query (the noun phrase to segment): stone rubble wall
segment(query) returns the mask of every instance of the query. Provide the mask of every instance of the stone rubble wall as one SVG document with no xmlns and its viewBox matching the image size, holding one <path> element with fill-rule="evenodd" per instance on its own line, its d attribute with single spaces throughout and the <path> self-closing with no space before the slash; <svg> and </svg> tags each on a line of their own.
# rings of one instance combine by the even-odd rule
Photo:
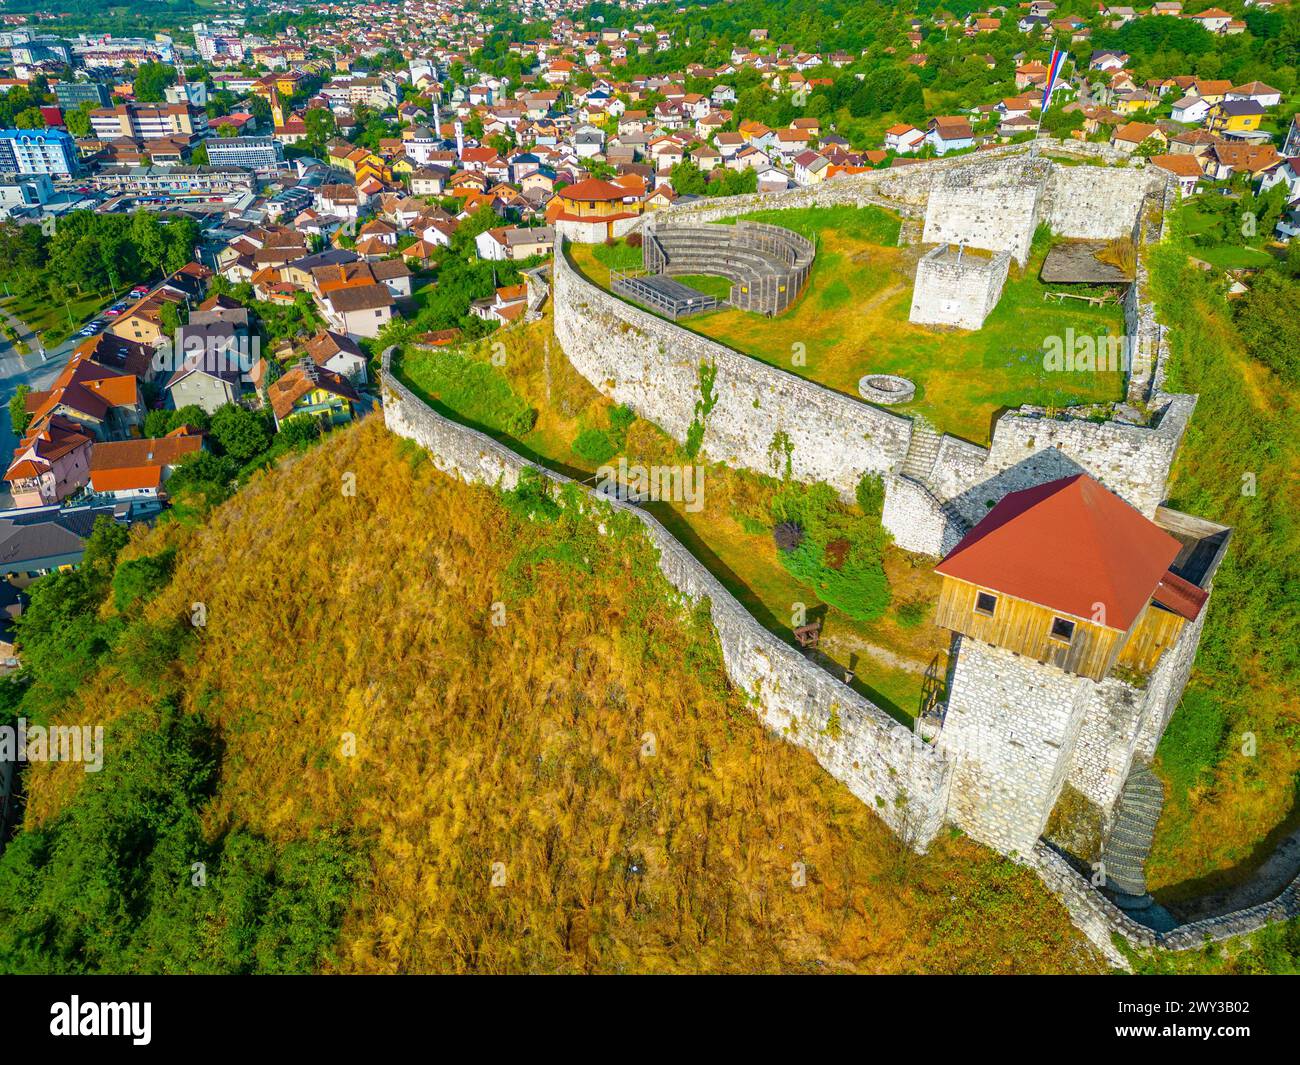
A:
<svg viewBox="0 0 1300 1065">
<path fill-rule="evenodd" d="M 1148 705 L 1142 691 L 1114 677 L 1109 677 L 1095 685 L 1085 710 L 1085 715 L 1068 777 L 1069 784 L 1097 806 L 1101 811 L 1104 830 L 1108 830 L 1115 805 L 1129 775 L 1139 729 Z"/>
<path fill-rule="evenodd" d="M 1047 844 L 1038 842 L 1029 858 L 1029 863 L 1047 887 L 1062 901 L 1072 922 L 1115 967 L 1129 970 L 1131 964 L 1115 942 L 1117 936 L 1135 951 L 1178 951 L 1199 949 L 1209 944 L 1250 936 L 1271 924 L 1300 917 L 1300 875 L 1295 878 L 1275 899 L 1251 907 L 1181 925 L 1168 932 L 1159 933 L 1136 922 L 1093 886 L 1089 880 Z"/>
<path fill-rule="evenodd" d="M 944 511 L 941 503 L 925 486 L 908 477 L 888 473 L 884 478 L 885 496 L 881 523 L 891 533 L 897 546 L 905 550 L 938 557 L 945 555 L 959 543 L 967 529 L 950 518 Z"/>
<path fill-rule="evenodd" d="M 590 503 L 629 513 L 639 520 L 659 553 L 659 568 L 671 584 L 690 602 L 707 599 L 729 679 L 744 693 L 763 723 L 780 737 L 811 752 L 824 769 L 873 810 L 903 841 L 924 852 L 944 823 L 951 766 L 933 748 L 887 714 L 765 629 L 686 547 L 676 540 L 656 519 L 638 507 L 588 491 Z M 383 355 L 383 413 L 388 430 L 425 448 L 437 469 L 464 481 L 510 490 L 525 468 L 541 470 L 554 484 L 571 483 L 570 479 L 534 464 L 489 436 L 440 416 L 391 374 L 391 348 Z"/>
<path fill-rule="evenodd" d="M 701 397 L 701 366 L 717 367 L 713 389 L 717 403 L 704 418 L 703 450 L 713 460 L 771 475 L 784 474 L 786 457 L 778 438 L 781 433 L 790 441 L 791 476 L 801 481 L 824 481 L 850 499 L 864 473 L 884 473 L 896 467 L 906 455 L 911 440 L 912 420 L 876 408 L 734 351 L 630 305 L 583 278 L 568 261 L 562 249 L 557 249 L 554 266 L 554 332 L 572 365 L 600 391 L 654 422 L 677 441 L 685 441 Z"/>
<path fill-rule="evenodd" d="M 1049 224 L 1054 234 L 1074 239 L 1105 240 L 1132 236 L 1145 199 L 1155 188 L 1164 188 L 1164 179 L 1158 172 L 1146 167 L 1109 167 L 1056 165 L 1046 185 L 1039 218 Z"/>
<path fill-rule="evenodd" d="M 978 521 L 987 510 L 986 500 L 1083 470 L 1150 518 L 1164 499 L 1168 474 L 1195 405 L 1196 396 L 1164 396 L 1166 402 L 1153 427 L 1110 421 L 1095 421 L 1073 415 L 1049 417 L 1043 409 L 1024 407 L 997 420 L 986 461 L 977 473 L 975 483 L 960 479 L 970 474 L 968 464 L 937 472 L 944 499 L 951 499 L 969 521 Z"/>
<path fill-rule="evenodd" d="M 1011 253 L 1004 251 L 990 258 L 965 253 L 955 259 L 950 253 L 950 245 L 943 244 L 935 248 L 918 261 L 908 320 L 921 324 L 953 326 L 969 330 L 979 330 L 998 302 L 1009 271 Z"/>
</svg>

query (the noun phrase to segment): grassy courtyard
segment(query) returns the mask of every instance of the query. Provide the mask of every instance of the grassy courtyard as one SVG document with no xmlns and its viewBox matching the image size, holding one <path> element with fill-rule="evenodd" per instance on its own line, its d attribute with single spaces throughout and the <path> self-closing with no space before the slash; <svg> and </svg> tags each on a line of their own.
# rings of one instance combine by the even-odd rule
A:
<svg viewBox="0 0 1300 1065">
<path fill-rule="evenodd" d="M 996 308 L 980 331 L 937 329 L 908 322 L 917 249 L 897 246 L 898 221 L 881 209 L 838 207 L 762 212 L 748 217 L 816 236 L 819 250 L 806 291 L 786 313 L 772 318 L 728 308 L 687 319 L 679 324 L 741 352 L 855 397 L 860 376 L 872 372 L 898 374 L 917 383 L 916 401 L 895 409 L 922 415 L 940 429 L 984 445 L 998 413 L 1023 404 L 1061 407 L 1122 399 L 1122 372 L 1048 372 L 1042 363 L 1046 337 L 1065 337 L 1068 328 L 1077 336 L 1122 335 L 1123 317 L 1119 306 L 1092 307 L 1044 300 L 1049 289 L 1036 277 L 1048 247 L 1040 240 L 1025 271 L 1013 269 Z M 612 246 L 569 245 L 573 261 L 592 281 L 607 287 L 609 270 L 639 264 L 639 250 L 617 243 Z"/>
</svg>

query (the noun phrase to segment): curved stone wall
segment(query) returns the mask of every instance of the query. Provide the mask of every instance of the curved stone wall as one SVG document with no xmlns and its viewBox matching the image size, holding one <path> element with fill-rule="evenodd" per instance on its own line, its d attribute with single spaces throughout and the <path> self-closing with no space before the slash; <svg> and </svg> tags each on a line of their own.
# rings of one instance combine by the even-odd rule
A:
<svg viewBox="0 0 1300 1065">
<path fill-rule="evenodd" d="M 712 460 L 769 474 L 783 474 L 788 453 L 792 477 L 806 481 L 826 481 L 850 499 L 864 473 L 881 473 L 894 469 L 906 455 L 911 439 L 911 422 L 746 356 L 631 306 L 582 277 L 559 248 L 554 261 L 554 332 L 570 361 L 597 389 L 654 422 L 679 441 L 685 441 L 701 398 L 701 366 L 717 367 L 712 391 L 717 403 L 704 416 L 703 449 Z"/>
<path fill-rule="evenodd" d="M 707 599 L 729 678 L 746 696 L 765 725 L 786 740 L 810 751 L 823 767 L 868 806 L 906 842 L 923 852 L 944 823 L 951 766 L 933 747 L 763 627 L 707 569 L 653 517 L 640 508 L 584 489 L 593 506 L 609 506 L 635 516 L 659 552 L 659 568 L 671 584 L 691 602 Z M 465 481 L 511 489 L 525 468 L 538 469 L 557 484 L 570 480 L 535 464 L 490 437 L 438 415 L 391 373 L 391 348 L 383 354 L 383 414 L 389 431 L 424 446 L 438 469 Z"/>
</svg>

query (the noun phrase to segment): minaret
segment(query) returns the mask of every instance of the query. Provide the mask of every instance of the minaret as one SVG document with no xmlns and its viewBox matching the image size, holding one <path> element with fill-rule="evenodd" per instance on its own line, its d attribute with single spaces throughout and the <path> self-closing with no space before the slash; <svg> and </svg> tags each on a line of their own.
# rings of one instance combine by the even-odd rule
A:
<svg viewBox="0 0 1300 1065">
<path fill-rule="evenodd" d="M 441 124 L 439 102 L 436 95 L 433 100 L 434 128 L 434 136 L 436 141 L 441 142 L 442 138 L 441 131 Z"/>
<path fill-rule="evenodd" d="M 454 127 L 455 129 L 457 156 L 458 160 L 463 157 L 464 146 L 463 127 L 461 122 L 457 120 Z"/>
</svg>

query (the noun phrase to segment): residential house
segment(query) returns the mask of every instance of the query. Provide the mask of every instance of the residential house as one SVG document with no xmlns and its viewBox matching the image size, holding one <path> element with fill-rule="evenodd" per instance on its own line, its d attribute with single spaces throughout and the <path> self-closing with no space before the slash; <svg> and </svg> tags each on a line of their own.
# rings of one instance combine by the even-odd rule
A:
<svg viewBox="0 0 1300 1065">
<path fill-rule="evenodd" d="M 1132 153 L 1144 142 L 1151 139 L 1163 149 L 1168 143 L 1168 138 L 1159 127 L 1150 123 L 1130 122 L 1116 128 L 1111 137 L 1111 145 L 1121 152 Z"/>
<path fill-rule="evenodd" d="M 143 421 L 143 407 L 139 382 L 136 377 L 94 362 L 82 351 L 78 349 L 48 390 L 30 392 L 25 398 L 25 408 L 32 417 L 30 425 L 34 426 L 55 415 L 78 423 L 98 441 L 127 437 Z"/>
<path fill-rule="evenodd" d="M 1171 116 L 1174 121 L 1186 124 L 1200 124 L 1208 115 L 1213 105 L 1202 97 L 1196 96 L 1187 96 L 1175 102 L 1172 106 Z"/>
<path fill-rule="evenodd" d="M 83 506 L 72 508 L 57 506 L 18 509 L 0 512 L 0 567 L 10 584 L 21 589 L 45 574 L 74 567 L 82 561 L 85 546 L 97 518 L 103 517 L 121 524 L 125 524 L 126 510 L 119 506 Z"/>
<path fill-rule="evenodd" d="M 320 302 L 327 319 L 335 328 L 354 336 L 374 338 L 391 319 L 394 299 L 387 286 L 381 283 L 369 282 L 335 288 L 324 294 Z"/>
<path fill-rule="evenodd" d="M 1181 194 L 1185 197 L 1195 194 L 1204 175 L 1195 155 L 1185 153 L 1171 153 L 1150 156 L 1150 165 L 1176 177 Z"/>
<path fill-rule="evenodd" d="M 332 425 L 345 423 L 353 418 L 354 406 L 360 398 L 352 384 L 342 375 L 318 365 L 308 356 L 268 387 L 267 391 L 277 429 L 290 417 L 307 416 Z"/>
<path fill-rule="evenodd" d="M 175 409 L 196 405 L 211 414 L 224 405 L 238 402 L 243 390 L 243 381 L 252 365 L 251 349 L 246 334 L 229 322 L 216 321 L 205 324 L 189 323 L 178 331 L 177 365 L 163 388 L 169 404 Z"/>
<path fill-rule="evenodd" d="M 327 330 L 323 330 L 304 344 L 303 352 L 317 366 L 341 376 L 356 385 L 365 385 L 367 381 L 367 360 L 364 352 L 354 340 L 344 334 Z"/>
<path fill-rule="evenodd" d="M 90 463 L 90 488 L 95 494 L 120 502 L 149 505 L 160 504 L 166 500 L 164 486 L 174 469 L 185 459 L 202 451 L 203 435 L 183 425 L 166 437 L 102 443 L 95 446 Z"/>
<path fill-rule="evenodd" d="M 1281 158 L 1272 144 L 1254 144 L 1233 141 L 1220 143 L 1212 146 L 1203 161 L 1206 176 L 1215 180 L 1228 180 L 1238 173 L 1248 174 L 1252 178 L 1262 175 L 1277 165 Z"/>
<path fill-rule="evenodd" d="M 884 146 L 886 151 L 893 151 L 900 154 L 907 154 L 919 150 L 925 142 L 926 138 L 925 132 L 905 123 L 898 123 L 885 131 Z"/>
<path fill-rule="evenodd" d="M 14 506 L 22 508 L 56 504 L 78 491 L 88 481 L 90 456 L 93 437 L 81 424 L 63 416 L 54 414 L 31 425 L 17 448 L 4 478 L 9 484 Z"/>
<path fill-rule="evenodd" d="M 556 231 L 553 226 L 531 227 L 513 227 L 505 226 L 488 230 L 476 236 L 476 247 L 480 258 L 491 260 L 522 260 L 534 255 L 550 255 L 553 249 Z"/>
<path fill-rule="evenodd" d="M 528 298 L 527 285 L 521 284 L 497 288 L 492 297 L 474 301 L 469 308 L 472 314 L 486 321 L 507 325 L 521 318 L 526 310 Z"/>
<path fill-rule="evenodd" d="M 933 146 L 936 154 L 942 155 L 952 151 L 964 150 L 974 146 L 974 135 L 968 120 L 961 116 L 938 116 L 931 120 L 927 128 L 927 142 Z"/>
<path fill-rule="evenodd" d="M 1231 137 L 1257 132 L 1264 117 L 1264 110 L 1255 100 L 1225 100 L 1211 106 L 1204 125 L 1210 131 L 1226 137 Z"/>
</svg>

